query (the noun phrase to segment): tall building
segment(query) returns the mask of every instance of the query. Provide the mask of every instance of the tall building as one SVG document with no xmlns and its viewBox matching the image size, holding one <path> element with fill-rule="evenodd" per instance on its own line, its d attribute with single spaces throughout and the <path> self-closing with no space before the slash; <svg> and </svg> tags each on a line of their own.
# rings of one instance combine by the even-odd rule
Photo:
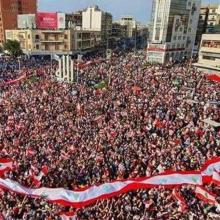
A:
<svg viewBox="0 0 220 220">
<path fill-rule="evenodd" d="M 5 40 L 5 30 L 8 29 L 13 29 L 17 28 L 17 15 L 20 14 L 35 14 L 37 10 L 37 0 L 0 0 L 0 44 L 4 42 Z"/>
<path fill-rule="evenodd" d="M 152 7 L 152 16 L 150 28 L 150 42 L 148 45 L 147 55 L 147 59 L 149 62 L 164 63 L 168 61 L 175 60 L 179 60 L 184 57 L 190 57 L 194 49 L 194 45 L 195 41 L 197 25 L 198 25 L 199 13 L 201 4 L 201 0 L 154 0 Z"/>
<path fill-rule="evenodd" d="M 196 48 L 199 48 L 202 37 L 203 34 L 210 33 L 215 33 L 216 31 L 217 26 L 220 25 L 220 5 L 214 5 L 210 4 L 212 5 L 207 5 L 201 6 L 200 11 L 198 26 L 197 31 L 195 45 Z"/>
<path fill-rule="evenodd" d="M 202 36 L 206 31 L 207 26 L 207 22 L 208 18 L 209 10 L 207 6 L 202 6 L 200 9 L 200 13 L 199 18 L 197 31 L 195 43 L 195 47 L 199 48 Z"/>
<path fill-rule="evenodd" d="M 112 33 L 112 15 L 109 13 L 101 11 L 98 7 L 99 6 L 93 6 L 95 7 L 90 7 L 83 11 L 82 14 L 82 28 L 83 30 L 87 30 L 100 31 L 101 33 L 101 37 L 103 44 L 107 44 L 110 37 Z"/>
</svg>

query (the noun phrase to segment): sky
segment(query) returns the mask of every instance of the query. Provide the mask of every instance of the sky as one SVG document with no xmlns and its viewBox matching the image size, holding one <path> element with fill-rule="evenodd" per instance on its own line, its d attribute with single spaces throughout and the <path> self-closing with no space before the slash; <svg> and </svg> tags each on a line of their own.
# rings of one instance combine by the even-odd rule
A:
<svg viewBox="0 0 220 220">
<path fill-rule="evenodd" d="M 97 5 L 103 10 L 109 12 L 113 15 L 113 20 L 117 20 L 123 16 L 129 15 L 133 16 L 136 20 L 141 22 L 141 23 L 145 24 L 149 21 L 151 13 L 151 8 L 152 0 L 38 0 L 38 5 L 39 11 L 48 11 L 53 12 L 57 11 L 64 12 L 71 12 L 86 8 L 89 6 Z M 209 1 L 212 3 L 219 3 L 220 5 L 220 0 L 202 0 L 202 3 L 209 3 Z"/>
</svg>

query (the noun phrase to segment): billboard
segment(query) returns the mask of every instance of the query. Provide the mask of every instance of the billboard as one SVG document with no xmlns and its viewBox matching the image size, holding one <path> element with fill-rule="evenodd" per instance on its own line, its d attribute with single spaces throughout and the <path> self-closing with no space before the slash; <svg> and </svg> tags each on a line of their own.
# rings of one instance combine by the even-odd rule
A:
<svg viewBox="0 0 220 220">
<path fill-rule="evenodd" d="M 57 28 L 60 29 L 65 29 L 66 22 L 64 21 L 66 20 L 65 17 L 65 13 L 57 13 Z"/>
<path fill-rule="evenodd" d="M 19 30 L 20 29 L 35 29 L 36 27 L 35 14 L 21 14 L 17 16 L 17 21 Z"/>
<path fill-rule="evenodd" d="M 58 22 L 57 21 L 57 13 L 40 12 L 39 13 L 38 11 L 36 20 L 37 24 L 37 28 L 40 29 L 57 29 Z"/>
</svg>

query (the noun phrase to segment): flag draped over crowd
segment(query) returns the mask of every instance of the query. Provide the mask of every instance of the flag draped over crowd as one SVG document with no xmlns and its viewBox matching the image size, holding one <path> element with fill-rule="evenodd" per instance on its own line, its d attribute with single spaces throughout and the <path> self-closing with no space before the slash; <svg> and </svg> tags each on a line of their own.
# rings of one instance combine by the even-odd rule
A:
<svg viewBox="0 0 220 220">
<path fill-rule="evenodd" d="M 163 186 L 167 188 L 174 188 L 173 195 L 178 202 L 181 210 L 186 210 L 186 204 L 184 199 L 180 193 L 176 191 L 176 188 L 185 185 L 192 185 L 196 186 L 195 195 L 200 199 L 209 204 L 217 204 L 215 195 L 207 191 L 203 186 L 208 183 L 212 183 L 220 185 L 220 158 L 218 157 L 206 162 L 200 171 L 167 171 L 158 175 L 148 177 L 114 181 L 115 182 L 106 183 L 96 186 L 92 186 L 86 189 L 82 189 L 81 191 L 73 191 L 62 188 L 44 188 L 46 187 L 38 188 L 28 188 L 21 185 L 17 182 L 7 179 L 0 178 L 0 188 L 6 190 L 27 196 L 36 198 L 41 198 L 54 203 L 66 206 L 72 206 L 76 208 L 81 208 L 95 202 L 100 199 L 107 199 L 120 194 L 139 189 L 146 189 L 154 187 Z M 10 159 L 2 159 L 0 162 L 0 169 L 2 173 L 8 171 L 9 169 L 13 169 Z M 42 171 L 45 176 L 48 170 L 43 166 Z"/>
<path fill-rule="evenodd" d="M 207 75 L 207 79 L 211 81 L 214 81 L 220 83 L 220 76 L 216 74 L 209 74 L 211 75 Z"/>
</svg>

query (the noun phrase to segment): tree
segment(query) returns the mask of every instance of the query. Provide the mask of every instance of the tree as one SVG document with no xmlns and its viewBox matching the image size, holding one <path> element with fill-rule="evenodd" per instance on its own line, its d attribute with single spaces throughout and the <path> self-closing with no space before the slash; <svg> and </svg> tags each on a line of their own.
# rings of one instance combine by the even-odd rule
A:
<svg viewBox="0 0 220 220">
<path fill-rule="evenodd" d="M 4 50 L 7 50 L 10 54 L 11 56 L 16 57 L 17 57 L 23 54 L 21 47 L 20 48 L 20 43 L 16 40 L 6 40 L 8 41 L 4 43 Z"/>
<path fill-rule="evenodd" d="M 2 52 L 4 51 L 2 45 L 0 45 L 0 53 L 4 53 Z"/>
</svg>

